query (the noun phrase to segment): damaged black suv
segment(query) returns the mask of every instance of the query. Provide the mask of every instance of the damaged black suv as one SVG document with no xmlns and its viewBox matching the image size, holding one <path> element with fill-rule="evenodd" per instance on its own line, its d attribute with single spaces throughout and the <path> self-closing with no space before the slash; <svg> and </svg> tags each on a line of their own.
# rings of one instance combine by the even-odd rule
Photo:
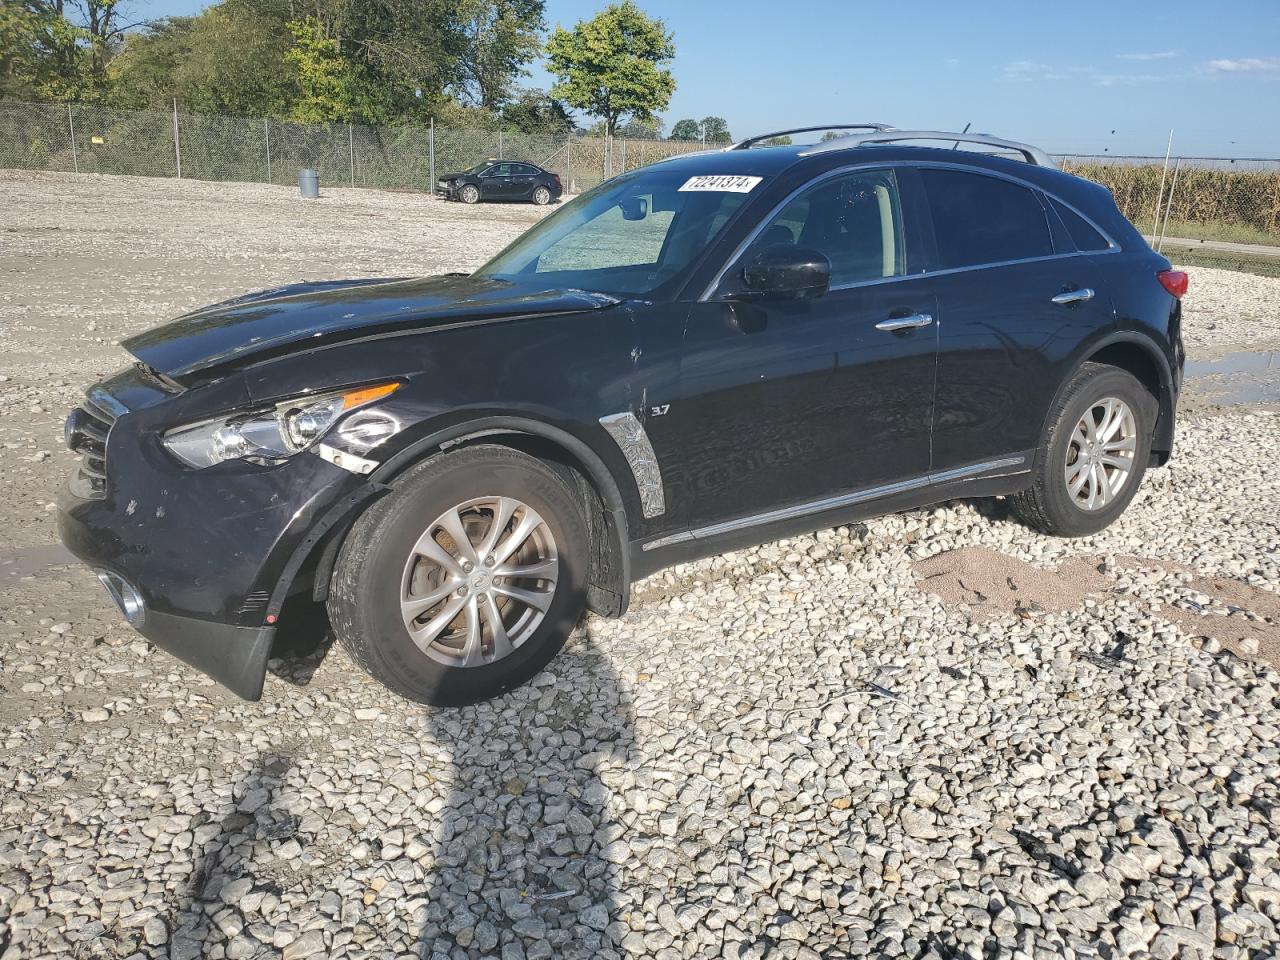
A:
<svg viewBox="0 0 1280 960">
<path fill-rule="evenodd" d="M 372 675 L 406 698 L 453 705 L 491 696 L 526 681 L 555 655 L 587 606 L 603 616 L 623 616 L 633 581 L 674 563 L 829 525 L 959 497 L 1007 495 L 1020 517 L 1047 534 L 1086 535 L 1112 523 L 1134 496 L 1146 468 L 1169 459 L 1184 355 L 1179 330 L 1186 276 L 1152 251 L 1099 185 L 1059 172 L 1037 148 L 988 137 L 854 125 L 838 138 L 807 146 L 760 147 L 757 140 L 652 165 L 611 179 L 545 218 L 473 275 L 303 284 L 250 295 L 198 311 L 124 342 L 137 363 L 93 389 L 67 422 L 67 443 L 83 457 L 59 503 L 62 540 L 96 570 L 127 618 L 144 636 L 251 700 L 260 697 L 274 635 L 305 604 L 325 602 L 334 634 Z"/>
</svg>

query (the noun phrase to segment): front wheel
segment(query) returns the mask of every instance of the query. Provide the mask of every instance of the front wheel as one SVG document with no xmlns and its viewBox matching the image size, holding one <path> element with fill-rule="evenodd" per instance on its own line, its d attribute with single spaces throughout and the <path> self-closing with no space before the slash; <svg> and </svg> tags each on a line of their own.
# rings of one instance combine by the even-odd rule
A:
<svg viewBox="0 0 1280 960">
<path fill-rule="evenodd" d="M 480 198 L 479 188 L 471 184 L 463 186 L 459 193 L 459 199 L 466 204 L 474 204 L 478 202 Z"/>
<path fill-rule="evenodd" d="M 1084 363 L 1068 384 L 1050 412 L 1048 427 L 1037 453 L 1033 487 L 1012 497 L 1013 511 L 1028 525 L 1047 534 L 1075 537 L 1097 533 L 1118 518 L 1134 497 L 1147 467 L 1156 411 L 1155 399 L 1135 377 L 1123 370 L 1102 364 Z"/>
<path fill-rule="evenodd" d="M 548 204 L 552 199 L 550 190 L 544 186 L 537 186 L 533 192 L 532 197 L 533 203 L 540 206 Z"/>
<path fill-rule="evenodd" d="M 328 608 L 335 635 L 357 662 L 378 681 L 406 698 L 435 705 L 462 705 L 495 696 L 529 680 L 556 655 L 584 609 L 588 535 L 578 498 L 560 476 L 537 459 L 505 447 L 482 445 L 432 457 L 397 480 L 394 491 L 363 514 L 347 536 L 335 566 Z"/>
</svg>

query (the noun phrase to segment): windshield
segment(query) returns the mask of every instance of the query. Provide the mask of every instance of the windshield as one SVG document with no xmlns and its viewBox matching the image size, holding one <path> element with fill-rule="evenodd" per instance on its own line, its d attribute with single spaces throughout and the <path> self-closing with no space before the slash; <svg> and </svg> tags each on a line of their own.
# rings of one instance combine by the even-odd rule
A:
<svg viewBox="0 0 1280 960">
<path fill-rule="evenodd" d="M 529 282 L 533 280 L 555 287 L 569 287 L 625 296 L 648 295 L 680 276 L 720 233 L 760 181 L 758 177 L 691 177 L 686 170 L 657 165 L 619 176 L 589 191 L 537 224 L 476 273 L 477 277 Z"/>
<path fill-rule="evenodd" d="M 463 175 L 477 175 L 492 165 L 495 161 L 487 160 L 473 166 L 464 171 L 463 170 Z"/>
</svg>

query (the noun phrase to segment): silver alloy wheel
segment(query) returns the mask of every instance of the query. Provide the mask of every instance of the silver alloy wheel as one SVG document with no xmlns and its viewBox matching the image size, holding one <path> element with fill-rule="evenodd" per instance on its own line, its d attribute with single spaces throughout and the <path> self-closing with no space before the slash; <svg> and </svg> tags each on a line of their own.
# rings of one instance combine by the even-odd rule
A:
<svg viewBox="0 0 1280 960">
<path fill-rule="evenodd" d="M 473 204 L 479 200 L 479 191 L 476 186 L 468 184 L 463 187 L 460 193 L 460 198 L 464 203 Z"/>
<path fill-rule="evenodd" d="M 439 515 L 417 540 L 403 570 L 401 593 L 402 618 L 413 642 L 423 653 L 446 666 L 469 667 L 488 665 L 507 656 L 529 639 L 541 623 L 555 595 L 558 573 L 557 547 L 549 526 L 533 508 L 515 498 L 493 496 L 471 499 Z"/>
<path fill-rule="evenodd" d="M 1095 402 L 1085 412 L 1072 431 L 1066 452 L 1064 471 L 1064 479 L 1069 497 L 1078 508 L 1090 512 L 1102 509 L 1112 502 L 1125 486 L 1131 476 L 1137 448 L 1137 431 L 1133 412 L 1125 402 L 1115 397 L 1106 397 Z"/>
<path fill-rule="evenodd" d="M 538 186 L 533 193 L 533 200 L 536 205 L 545 205 L 551 201 L 551 195 L 549 189 L 543 186 Z"/>
</svg>

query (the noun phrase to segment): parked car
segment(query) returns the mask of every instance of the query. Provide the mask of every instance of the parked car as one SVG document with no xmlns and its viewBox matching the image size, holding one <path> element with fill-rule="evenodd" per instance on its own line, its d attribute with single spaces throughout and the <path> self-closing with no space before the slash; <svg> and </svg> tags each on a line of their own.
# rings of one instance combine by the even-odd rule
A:
<svg viewBox="0 0 1280 960">
<path fill-rule="evenodd" d="M 260 696 L 272 639 L 297 602 L 326 602 L 333 630 L 358 663 L 394 692 L 423 702 L 460 705 L 525 683 L 556 654 L 586 607 L 604 616 L 623 616 L 633 582 L 671 564 L 841 523 L 960 497 L 1007 496 L 1018 516 L 1047 535 L 1090 535 L 1114 521 L 1131 501 L 1147 468 L 1169 460 L 1184 359 L 1179 304 L 1188 282 L 1122 217 L 1105 188 L 1056 170 L 1036 148 L 980 136 L 874 129 L 811 146 L 755 147 L 754 141 L 658 163 L 613 178 L 544 219 L 472 275 L 299 284 L 207 307 L 123 342 L 137 362 L 94 388 L 67 421 L 67 443 L 83 457 L 59 503 L 63 542 L 95 569 L 128 620 L 145 636 L 250 700 Z M 953 141 L 1011 151 L 1023 160 L 950 148 Z M 945 150 L 902 142 L 942 139 Z"/>
<path fill-rule="evenodd" d="M 447 174 L 437 180 L 435 193 L 448 199 L 470 204 L 482 201 L 527 201 L 539 205 L 545 205 L 562 196 L 563 190 L 559 175 L 530 163 L 489 159 L 460 173 Z"/>
</svg>

